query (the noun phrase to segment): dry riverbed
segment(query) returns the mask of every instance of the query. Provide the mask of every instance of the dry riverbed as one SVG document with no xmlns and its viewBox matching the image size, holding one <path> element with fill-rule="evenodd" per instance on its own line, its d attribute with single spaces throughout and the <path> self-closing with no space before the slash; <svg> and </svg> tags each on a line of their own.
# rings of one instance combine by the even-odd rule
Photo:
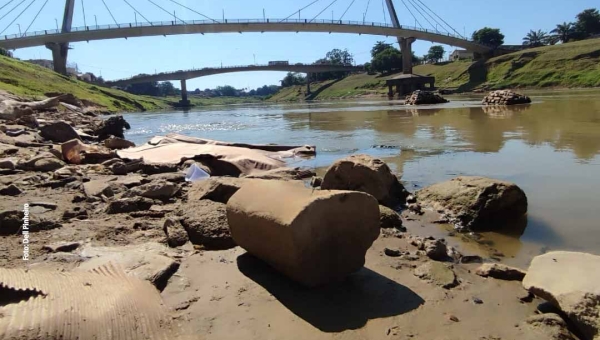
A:
<svg viewBox="0 0 600 340">
<path fill-rule="evenodd" d="M 501 260 L 493 250 L 479 255 L 461 253 L 461 246 L 431 237 L 423 237 L 423 226 L 452 222 L 461 228 L 476 229 L 491 216 L 460 214 L 452 206 L 440 207 L 427 202 L 434 194 L 410 196 L 382 162 L 368 158 L 345 160 L 373 170 L 384 179 L 380 184 L 365 183 L 362 188 L 376 197 L 379 202 L 397 208 L 398 213 L 381 206 L 381 232 L 366 254 L 364 267 L 342 281 L 314 288 L 301 286 L 236 245 L 229 230 L 225 206 L 234 193 L 248 183 L 260 181 L 281 181 L 302 182 L 306 187 L 342 189 L 328 178 L 315 178 L 310 170 L 282 168 L 237 178 L 219 176 L 227 167 L 199 161 L 198 166 L 213 174 L 211 179 L 191 183 L 185 181 L 184 170 L 196 161 L 173 165 L 147 164 L 120 158 L 115 150 L 132 145 L 120 138 L 127 123 L 117 118 L 105 121 L 84 103 L 68 96 L 46 106 L 33 108 L 21 105 L 0 120 L 0 263 L 1 269 L 28 269 L 31 274 L 43 270 L 55 273 L 87 272 L 115 264 L 128 275 L 148 281 L 158 289 L 166 315 L 161 319 L 170 338 L 219 339 L 578 339 L 571 331 L 586 340 L 591 333 L 582 335 L 580 327 L 558 309 L 523 288 L 523 271 L 501 265 Z M 26 301 L 0 276 L 0 293 L 11 295 L 6 304 L 0 303 L 0 316 L 8 315 L 15 302 Z M 491 184 L 513 205 L 522 207 L 521 194 L 507 184 L 496 181 Z M 17 338 L 14 328 L 0 318 L 0 334 Z M 24 210 L 28 215 L 28 233 L 23 233 Z M 340 174 L 349 171 L 340 163 L 335 163 Z M 5 96 L 2 100 L 21 100 Z"/>
</svg>

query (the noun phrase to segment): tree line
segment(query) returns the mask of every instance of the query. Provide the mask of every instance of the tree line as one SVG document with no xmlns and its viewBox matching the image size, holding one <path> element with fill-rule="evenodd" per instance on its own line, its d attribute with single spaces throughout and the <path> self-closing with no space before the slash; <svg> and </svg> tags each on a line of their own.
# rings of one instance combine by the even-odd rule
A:
<svg viewBox="0 0 600 340">
<path fill-rule="evenodd" d="M 575 22 L 565 22 L 557 24 L 554 29 L 553 29 L 548 32 L 540 29 L 536 30 L 530 30 L 523 39 L 523 45 L 534 47 L 537 47 L 547 45 L 553 45 L 559 42 L 564 43 L 581 40 L 600 34 L 600 12 L 594 8 L 587 9 L 578 14 Z"/>
</svg>

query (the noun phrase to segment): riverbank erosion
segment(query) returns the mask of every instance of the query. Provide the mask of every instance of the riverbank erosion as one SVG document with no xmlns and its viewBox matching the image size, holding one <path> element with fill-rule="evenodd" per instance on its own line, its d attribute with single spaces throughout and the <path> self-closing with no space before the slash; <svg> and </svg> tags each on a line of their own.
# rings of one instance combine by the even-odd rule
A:
<svg viewBox="0 0 600 340">
<path fill-rule="evenodd" d="M 28 338 L 96 338 L 317 339 L 413 339 L 590 339 L 595 333 L 594 305 L 567 304 L 555 287 L 544 286 L 548 272 L 538 273 L 538 261 L 534 260 L 530 271 L 504 266 L 496 254 L 465 254 L 458 243 L 421 234 L 435 221 L 456 219 L 471 229 L 485 223 L 490 216 L 505 215 L 520 219 L 526 212 L 525 193 L 514 184 L 488 179 L 469 182 L 454 189 L 409 193 L 400 179 L 383 161 L 363 154 L 337 160 L 320 179 L 309 169 L 289 168 L 285 160 L 314 155 L 316 147 L 241 144 L 174 135 L 158 137 L 137 147 L 122 137 L 129 125 L 121 116 L 103 120 L 73 104 L 72 110 L 57 109 L 65 99 L 59 96 L 50 103 L 20 106 L 0 119 L 0 291 L 11 297 L 0 305 L 0 338 L 22 338 L 16 327 L 27 320 Z M 589 288 L 587 275 L 567 275 L 561 279 Z M 594 261 L 585 260 L 586 272 L 598 271 Z M 577 267 L 578 259 L 569 257 L 564 266 Z M 190 169 L 203 174 L 194 177 Z"/>
</svg>

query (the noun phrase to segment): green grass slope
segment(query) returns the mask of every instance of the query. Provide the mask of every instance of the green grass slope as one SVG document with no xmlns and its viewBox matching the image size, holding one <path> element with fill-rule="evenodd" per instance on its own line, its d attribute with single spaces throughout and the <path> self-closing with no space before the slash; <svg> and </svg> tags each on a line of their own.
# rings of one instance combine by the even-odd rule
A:
<svg viewBox="0 0 600 340">
<path fill-rule="evenodd" d="M 154 110 L 169 107 L 164 100 L 150 97 L 133 95 L 123 91 L 97 86 L 60 75 L 48 69 L 14 59 L 0 56 L 0 89 L 21 96 L 33 99 L 43 99 L 45 93 L 70 93 L 81 99 L 88 100 L 106 108 L 110 112 Z"/>
<path fill-rule="evenodd" d="M 461 61 L 421 65 L 414 67 L 415 74 L 436 76 L 436 86 L 440 88 L 455 88 L 461 91 L 468 91 L 478 88 L 494 89 L 509 88 L 531 88 L 560 87 L 565 88 L 600 87 L 600 38 L 570 43 L 529 49 L 478 62 Z M 355 74 L 340 80 L 315 83 L 311 83 L 312 99 L 320 100 L 349 98 L 368 95 L 383 95 L 387 93 L 385 82 L 390 76 Z M 295 86 L 283 89 L 268 100 L 275 101 L 293 101 L 304 100 L 306 96 L 305 86 Z"/>
</svg>

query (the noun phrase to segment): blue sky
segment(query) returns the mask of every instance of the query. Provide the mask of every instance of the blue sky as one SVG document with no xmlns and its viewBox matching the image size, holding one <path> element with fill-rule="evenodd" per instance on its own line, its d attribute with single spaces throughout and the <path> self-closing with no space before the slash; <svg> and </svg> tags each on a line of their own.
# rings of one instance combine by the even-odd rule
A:
<svg viewBox="0 0 600 340">
<path fill-rule="evenodd" d="M 304 33 L 245 33 L 241 34 L 216 34 L 137 38 L 73 43 L 68 62 L 77 63 L 81 71 L 90 71 L 107 79 L 122 78 L 137 74 L 224 65 L 242 65 L 267 62 L 271 60 L 288 60 L 292 63 L 313 61 L 324 56 L 332 48 L 349 49 L 359 64 L 369 61 L 371 48 L 376 41 L 396 42 L 394 38 L 340 34 Z M 573 21 L 576 14 L 587 8 L 600 7 L 598 0 L 513 0 L 493 1 L 471 0 L 421 0 L 459 32 L 469 35 L 475 30 L 485 26 L 500 28 L 505 35 L 507 44 L 520 44 L 523 36 L 531 29 L 551 30 L 558 22 Z M 219 0 L 178 0 L 176 1 L 214 19 L 228 18 L 233 19 L 263 18 L 263 9 L 267 18 L 284 18 L 315 0 Z M 240 88 L 254 88 L 267 84 L 277 84 L 285 74 L 278 72 L 248 72 L 242 73 L 211 76 L 188 81 L 188 89 L 209 88 L 227 84 Z M 76 0 L 73 26 L 84 26 L 83 7 L 87 25 L 114 23 L 101 0 Z M 13 25 L 8 24 L 31 2 L 27 0 L 12 13 L 0 20 L 1 35 L 17 33 L 26 29 L 46 0 L 33 0 L 33 4 Z M 343 19 L 361 21 L 369 1 L 366 21 L 389 22 L 389 16 L 383 17 L 382 0 L 355 0 Z M 55 18 L 60 26 L 65 0 L 49 0 L 29 31 L 57 28 Z M 150 0 L 126 0 L 150 21 L 172 20 L 172 16 L 152 4 Z M 134 10 L 123 0 L 104 0 L 119 23 L 135 22 Z M 174 12 L 182 19 L 203 19 L 199 15 L 187 10 L 168 0 L 151 0 L 170 13 Z M 339 18 L 353 0 L 338 0 L 329 8 L 318 17 L 324 19 Z M 40 58 L 51 59 L 50 51 L 41 47 L 16 50 L 15 55 L 22 59 Z M 401 24 L 414 25 L 414 19 L 404 6 L 402 0 L 394 0 Z M 334 0 L 320 0 L 300 14 L 302 18 L 312 18 Z M 418 55 L 424 55 L 433 43 L 418 40 L 412 47 Z M 0 11 L 0 18 L 21 1 L 16 0 Z M 425 20 L 417 16 L 423 26 L 429 26 Z M 10 0 L 0 0 L 1 7 Z M 412 0 L 403 0 L 410 6 Z M 146 21 L 138 15 L 137 21 Z M 445 47 L 449 52 L 455 48 Z"/>
</svg>

